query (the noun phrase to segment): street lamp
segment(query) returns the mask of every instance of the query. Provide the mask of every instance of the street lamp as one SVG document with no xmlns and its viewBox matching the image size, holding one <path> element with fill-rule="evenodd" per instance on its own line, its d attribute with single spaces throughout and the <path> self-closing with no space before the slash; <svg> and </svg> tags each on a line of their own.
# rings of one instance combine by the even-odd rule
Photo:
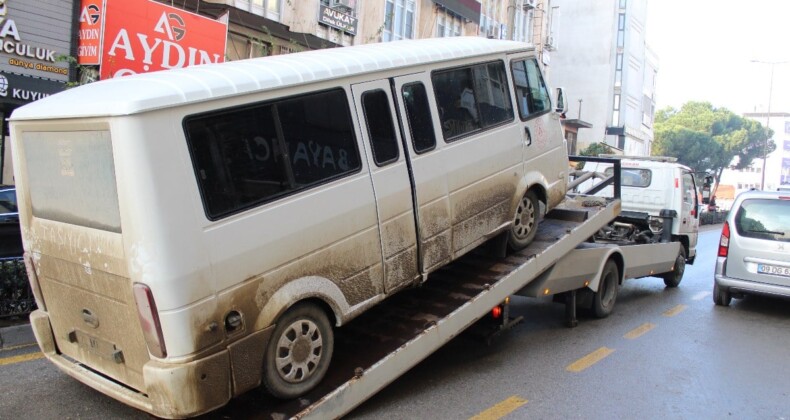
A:
<svg viewBox="0 0 790 420">
<path fill-rule="evenodd" d="M 790 61 L 772 61 L 772 62 L 753 59 L 751 62 L 754 63 L 766 64 L 770 65 L 770 71 L 769 94 L 767 109 L 766 132 L 766 138 L 763 149 L 763 155 L 761 185 L 761 190 L 765 190 L 765 178 L 767 154 L 767 146 L 769 138 L 768 137 L 770 133 L 770 119 L 771 111 L 772 89 L 773 83 L 774 67 L 779 64 L 784 64 L 790 62 Z"/>
</svg>

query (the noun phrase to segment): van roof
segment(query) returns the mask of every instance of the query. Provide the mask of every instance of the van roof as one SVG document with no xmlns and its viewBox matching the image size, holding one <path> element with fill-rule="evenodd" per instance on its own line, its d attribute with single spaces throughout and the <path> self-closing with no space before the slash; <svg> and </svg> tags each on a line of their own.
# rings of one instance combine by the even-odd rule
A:
<svg viewBox="0 0 790 420">
<path fill-rule="evenodd" d="M 161 71 L 105 80 L 81 86 L 38 100 L 15 110 L 10 119 L 14 121 L 27 120 L 128 115 L 178 105 L 269 90 L 301 84 L 323 81 L 341 77 L 451 60 L 456 58 L 532 50 L 532 45 L 512 41 L 492 40 L 479 37 L 453 37 L 402 41 L 309 51 L 305 52 Z"/>
</svg>

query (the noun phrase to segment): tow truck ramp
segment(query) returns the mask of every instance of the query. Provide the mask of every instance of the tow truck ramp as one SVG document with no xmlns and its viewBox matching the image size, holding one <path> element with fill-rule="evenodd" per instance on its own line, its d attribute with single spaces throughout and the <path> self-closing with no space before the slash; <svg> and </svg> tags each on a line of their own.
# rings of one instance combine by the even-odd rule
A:
<svg viewBox="0 0 790 420">
<path fill-rule="evenodd" d="M 525 249 L 504 258 L 476 254 L 468 255 L 432 274 L 422 286 L 399 293 L 370 310 L 339 330 L 336 336 L 334 357 L 329 371 L 321 384 L 307 395 L 297 399 L 281 402 L 256 399 L 253 406 L 244 410 L 262 409 L 261 418 L 286 419 L 324 419 L 337 418 L 349 412 L 455 337 L 513 294 L 520 290 L 612 220 L 620 212 L 620 199 L 578 196 L 568 198 L 541 221 L 535 240 Z"/>
</svg>

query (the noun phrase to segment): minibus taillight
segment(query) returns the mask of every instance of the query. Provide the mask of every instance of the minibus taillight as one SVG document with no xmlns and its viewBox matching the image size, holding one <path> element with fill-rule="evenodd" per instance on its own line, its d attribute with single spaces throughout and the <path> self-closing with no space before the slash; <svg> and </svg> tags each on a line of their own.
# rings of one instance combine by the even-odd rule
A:
<svg viewBox="0 0 790 420">
<path fill-rule="evenodd" d="M 720 242 L 718 250 L 718 257 L 727 257 L 728 253 L 728 249 L 730 237 L 730 231 L 728 222 L 724 222 L 721 235 Z"/>
<path fill-rule="evenodd" d="M 147 346 L 152 355 L 159 358 L 165 358 L 167 354 L 160 322 L 154 298 L 150 289 L 147 285 L 140 283 L 133 284 L 133 292 L 136 303 L 138 315 Z"/>
</svg>

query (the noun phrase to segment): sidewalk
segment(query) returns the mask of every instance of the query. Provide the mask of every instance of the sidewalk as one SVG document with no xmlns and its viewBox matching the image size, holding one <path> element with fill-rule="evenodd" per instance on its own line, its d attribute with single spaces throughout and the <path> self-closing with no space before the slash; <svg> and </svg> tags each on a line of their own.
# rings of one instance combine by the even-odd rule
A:
<svg viewBox="0 0 790 420">
<path fill-rule="evenodd" d="M 27 316 L 7 319 L 0 319 L 0 350 L 15 347 L 35 344 L 35 338 L 28 320 Z"/>
</svg>

